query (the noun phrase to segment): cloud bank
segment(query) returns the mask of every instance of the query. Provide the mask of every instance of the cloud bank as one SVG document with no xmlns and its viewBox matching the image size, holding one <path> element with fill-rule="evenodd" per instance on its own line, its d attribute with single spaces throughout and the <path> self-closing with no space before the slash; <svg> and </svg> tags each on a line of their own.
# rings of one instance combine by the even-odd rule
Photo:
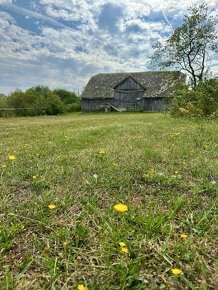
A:
<svg viewBox="0 0 218 290">
<path fill-rule="evenodd" d="M 58 87 L 80 90 L 92 75 L 101 72 L 143 71 L 148 70 L 147 61 L 152 52 L 152 45 L 155 41 L 165 39 L 172 32 L 172 28 L 181 24 L 183 16 L 191 4 L 200 2 L 196 0 L 191 1 L 157 0 L 150 1 L 144 0 L 109 0 L 97 0 L 93 1 L 85 0 L 33 0 L 29 1 L 21 0 L 0 0 L 0 92 L 7 93 L 17 88 L 24 89 L 38 84 L 47 85 L 53 88 Z M 215 1 L 208 1 L 209 6 L 216 7 Z M 216 69 L 216 62 L 213 60 L 214 72 Z"/>
</svg>

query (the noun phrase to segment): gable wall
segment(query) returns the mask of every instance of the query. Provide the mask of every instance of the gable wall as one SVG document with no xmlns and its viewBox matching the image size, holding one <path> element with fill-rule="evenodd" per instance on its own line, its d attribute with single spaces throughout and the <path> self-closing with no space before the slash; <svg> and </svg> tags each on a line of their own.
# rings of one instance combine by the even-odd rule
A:
<svg viewBox="0 0 218 290">
<path fill-rule="evenodd" d="M 129 77 L 124 80 L 124 81 L 117 85 L 114 89 L 115 91 L 120 90 L 128 90 L 126 91 L 133 90 L 142 90 L 140 89 L 144 90 L 144 88 L 138 83 L 130 77 Z"/>
</svg>

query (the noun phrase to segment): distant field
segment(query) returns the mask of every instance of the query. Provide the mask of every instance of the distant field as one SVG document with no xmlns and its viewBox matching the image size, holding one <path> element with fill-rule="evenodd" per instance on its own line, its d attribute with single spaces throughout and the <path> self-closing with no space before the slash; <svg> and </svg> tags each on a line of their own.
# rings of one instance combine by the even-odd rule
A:
<svg viewBox="0 0 218 290">
<path fill-rule="evenodd" d="M 87 114 L 77 113 L 72 115 L 49 117 L 0 119 L 0 289 L 86 289 L 111 289 L 216 289 L 217 278 L 215 268 L 216 240 L 216 213 L 217 123 L 213 120 L 194 120 L 174 119 L 163 114 L 129 113 L 93 113 Z M 120 203 L 127 205 L 128 211 L 118 212 L 113 206 Z M 9 160 L 9 156 L 14 156 L 15 160 Z M 51 210 L 48 205 L 56 205 Z"/>
</svg>

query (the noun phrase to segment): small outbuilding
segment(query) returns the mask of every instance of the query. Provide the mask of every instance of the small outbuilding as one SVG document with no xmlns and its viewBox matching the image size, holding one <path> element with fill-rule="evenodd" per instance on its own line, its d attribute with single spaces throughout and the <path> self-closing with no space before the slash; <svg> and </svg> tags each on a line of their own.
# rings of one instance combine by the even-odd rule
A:
<svg viewBox="0 0 218 290">
<path fill-rule="evenodd" d="M 173 98 L 173 88 L 177 82 L 186 82 L 186 75 L 179 71 L 169 71 L 153 72 L 114 73 L 93 75 L 87 84 L 81 96 L 82 102 L 82 111 L 108 111 L 112 110 L 121 111 L 148 111 L 155 112 L 164 111 L 166 106 L 170 104 L 171 100 L 165 97 L 170 94 Z"/>
</svg>

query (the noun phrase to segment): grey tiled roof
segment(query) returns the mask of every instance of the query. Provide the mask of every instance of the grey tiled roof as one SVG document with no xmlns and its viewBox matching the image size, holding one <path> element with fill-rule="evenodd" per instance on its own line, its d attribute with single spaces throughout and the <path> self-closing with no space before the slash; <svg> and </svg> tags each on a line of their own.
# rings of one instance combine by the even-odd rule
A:
<svg viewBox="0 0 218 290">
<path fill-rule="evenodd" d="M 180 81 L 185 82 L 187 76 L 179 71 L 163 71 L 159 72 L 151 71 L 146 72 L 135 72 L 100 74 L 94 75 L 89 81 L 86 86 L 81 96 L 81 98 L 91 99 L 112 98 L 114 97 L 114 87 L 124 80 L 130 76 L 143 86 L 145 88 L 144 97 L 162 97 L 166 95 L 170 88 L 172 88 L 176 81 Z"/>
</svg>

